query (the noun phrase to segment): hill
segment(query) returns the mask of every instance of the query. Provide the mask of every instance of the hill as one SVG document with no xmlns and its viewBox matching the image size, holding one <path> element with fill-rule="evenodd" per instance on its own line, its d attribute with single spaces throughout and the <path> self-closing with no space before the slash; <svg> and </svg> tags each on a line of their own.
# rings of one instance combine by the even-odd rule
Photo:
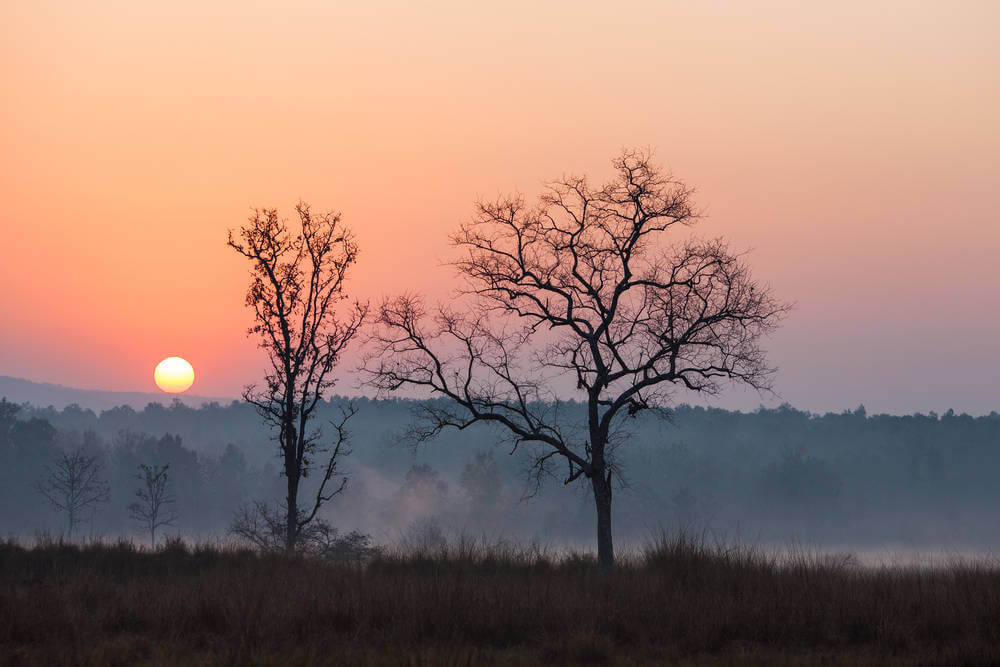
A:
<svg viewBox="0 0 1000 667">
<path fill-rule="evenodd" d="M 151 403 L 172 404 L 175 399 L 191 407 L 198 407 L 204 403 L 217 402 L 228 405 L 233 398 L 209 397 L 186 394 L 179 395 L 160 393 L 128 392 L 80 389 L 49 383 L 43 383 L 7 376 L 0 376 L 0 397 L 6 397 L 8 401 L 19 403 L 29 403 L 37 407 L 46 407 L 50 406 L 61 409 L 74 403 L 82 407 L 98 412 L 122 405 L 140 409 Z"/>
</svg>

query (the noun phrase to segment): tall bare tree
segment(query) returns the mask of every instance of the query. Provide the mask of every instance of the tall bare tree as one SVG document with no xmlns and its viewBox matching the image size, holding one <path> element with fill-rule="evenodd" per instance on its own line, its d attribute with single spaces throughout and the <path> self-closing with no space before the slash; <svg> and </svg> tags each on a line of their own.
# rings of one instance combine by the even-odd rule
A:
<svg viewBox="0 0 1000 667">
<path fill-rule="evenodd" d="M 589 480 L 596 506 L 599 566 L 611 569 L 614 561 L 611 515 L 616 447 L 626 442 L 625 420 L 647 409 L 665 410 L 675 387 L 714 395 L 732 381 L 767 390 L 772 373 L 758 340 L 778 323 L 788 308 L 752 277 L 748 266 L 720 240 L 667 242 L 674 228 L 695 223 L 699 217 L 692 204 L 692 190 L 655 166 L 647 153 L 627 151 L 614 160 L 616 178 L 597 188 L 584 177 L 567 177 L 550 183 L 534 206 L 518 195 L 478 204 L 476 215 L 453 235 L 452 242 L 462 254 L 454 266 L 465 280 L 456 303 L 429 311 L 418 296 L 407 295 L 384 301 L 377 312 L 374 347 L 365 364 L 369 382 L 381 393 L 413 387 L 450 400 L 424 404 L 411 434 L 421 442 L 448 428 L 463 429 L 482 422 L 503 426 L 515 446 L 532 447 L 536 484 L 561 460 L 566 484 L 582 478 Z M 586 405 L 584 415 L 558 398 L 565 386 Z"/>
<path fill-rule="evenodd" d="M 156 545 L 156 531 L 162 527 L 173 525 L 178 517 L 171 506 L 177 501 L 169 489 L 168 465 L 155 465 L 139 464 L 136 477 L 142 485 L 134 492 L 138 500 L 129 504 L 127 508 L 132 518 L 149 531 L 152 547 Z"/>
<path fill-rule="evenodd" d="M 338 318 L 338 307 L 348 298 L 344 291 L 345 280 L 359 253 L 353 234 L 341 222 L 339 213 L 314 214 L 302 201 L 295 208 L 299 220 L 294 229 L 272 209 L 254 210 L 247 225 L 229 233 L 228 245 L 250 261 L 251 281 L 245 302 L 254 312 L 255 322 L 248 332 L 257 336 L 270 362 L 262 387 L 249 386 L 243 395 L 275 433 L 287 482 L 285 505 L 285 549 L 294 550 L 301 531 L 316 515 L 321 506 L 343 490 L 348 479 L 337 470 L 340 458 L 350 453 L 345 426 L 354 409 L 345 410 L 342 421 L 333 422 L 332 442 L 325 441 L 322 429 L 314 425 L 315 408 L 335 382 L 332 372 L 346 346 L 355 336 L 367 312 L 367 306 L 356 302 L 349 306 L 347 315 Z M 300 481 L 317 469 L 321 477 L 315 494 L 303 508 L 299 500 Z M 326 457 L 317 466 L 317 457 Z"/>
<path fill-rule="evenodd" d="M 88 509 L 95 510 L 98 504 L 109 501 L 110 489 L 108 483 L 100 477 L 103 467 L 97 456 L 87 455 L 81 447 L 70 452 L 62 451 L 53 466 L 46 466 L 46 476 L 38 482 L 37 488 L 54 508 L 66 514 L 68 523 L 68 534 L 71 539 L 75 529 L 83 519 L 83 513 Z"/>
</svg>

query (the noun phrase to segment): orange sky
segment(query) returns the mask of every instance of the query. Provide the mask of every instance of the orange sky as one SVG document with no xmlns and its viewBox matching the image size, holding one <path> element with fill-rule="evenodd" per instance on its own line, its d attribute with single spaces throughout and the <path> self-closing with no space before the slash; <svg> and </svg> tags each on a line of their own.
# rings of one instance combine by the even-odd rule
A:
<svg viewBox="0 0 1000 667">
<path fill-rule="evenodd" d="M 751 247 L 756 273 L 799 307 L 770 345 L 782 398 L 806 410 L 838 410 L 864 402 L 871 411 L 1000 410 L 1000 89 L 1000 3 L 845 2 L 821 11 L 801 2 L 506 2 L 487 9 L 465 2 L 199 2 L 145 3 L 95 1 L 0 4 L 0 239 L 0 374 L 89 388 L 154 391 L 152 369 L 161 358 L 177 354 L 194 363 L 198 395 L 234 395 L 262 369 L 252 341 L 246 340 L 246 265 L 225 245 L 226 229 L 241 224 L 251 206 L 276 206 L 289 213 L 298 198 L 342 212 L 363 245 L 353 292 L 371 298 L 406 287 L 442 295 L 448 287 L 446 234 L 469 213 L 474 198 L 516 188 L 532 193 L 543 179 L 571 171 L 608 176 L 608 159 L 623 146 L 653 146 L 661 162 L 699 189 L 698 201 L 709 211 L 700 234 L 729 236 L 737 247 Z M 735 396 L 725 405 L 757 406 L 757 396 Z"/>
</svg>

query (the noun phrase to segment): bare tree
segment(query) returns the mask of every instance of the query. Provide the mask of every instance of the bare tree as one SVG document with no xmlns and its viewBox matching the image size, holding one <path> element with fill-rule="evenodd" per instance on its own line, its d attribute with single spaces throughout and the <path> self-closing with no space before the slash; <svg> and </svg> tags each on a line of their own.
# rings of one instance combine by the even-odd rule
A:
<svg viewBox="0 0 1000 667">
<path fill-rule="evenodd" d="M 292 230 L 274 209 L 254 210 L 248 224 L 229 234 L 228 244 L 251 262 L 251 282 L 245 301 L 255 314 L 255 323 L 248 332 L 258 336 L 269 361 L 263 387 L 249 386 L 243 396 L 274 431 L 283 462 L 282 472 L 287 479 L 287 492 L 282 511 L 285 517 L 285 549 L 292 551 L 303 529 L 316 515 L 321 506 L 343 490 L 348 479 L 337 470 L 340 458 L 350 453 L 345 426 L 355 408 L 346 409 L 340 422 L 331 422 L 335 432 L 332 444 L 324 444 L 322 429 L 313 425 L 316 407 L 335 382 L 332 373 L 345 347 L 355 336 L 367 312 L 367 306 L 354 302 L 344 318 L 337 317 L 338 306 L 345 301 L 344 283 L 351 266 L 357 261 L 358 247 L 351 232 L 341 224 L 339 213 L 313 214 L 307 204 L 300 202 L 296 207 L 298 227 Z M 317 468 L 321 477 L 316 492 L 304 508 L 299 505 L 300 481 L 309 475 Z M 316 458 L 325 455 L 325 461 L 317 466 Z"/>
<path fill-rule="evenodd" d="M 154 465 L 139 464 L 136 478 L 143 484 L 134 492 L 138 500 L 131 503 L 127 507 L 131 518 L 139 523 L 149 532 L 152 546 L 156 545 L 156 531 L 162 527 L 173 525 L 178 517 L 171 506 L 176 502 L 176 498 L 170 493 L 169 488 L 168 464 L 162 466 Z"/>
<path fill-rule="evenodd" d="M 675 387 L 714 395 L 733 381 L 766 391 L 772 372 L 758 341 L 781 320 L 788 307 L 752 278 L 749 268 L 722 240 L 665 242 L 674 227 L 694 224 L 699 217 L 692 204 L 692 190 L 653 165 L 648 154 L 628 150 L 614 160 L 617 177 L 601 187 L 593 187 L 586 177 L 565 177 L 550 184 L 533 207 L 518 195 L 478 204 L 475 216 L 451 237 L 462 256 L 454 265 L 465 280 L 456 303 L 429 312 L 419 297 L 407 295 L 384 301 L 377 312 L 373 351 L 364 362 L 368 381 L 382 394 L 403 388 L 420 389 L 450 400 L 423 404 L 411 435 L 419 442 L 433 437 L 446 428 L 464 429 L 479 422 L 502 426 L 516 448 L 527 445 L 534 452 L 532 474 L 536 486 L 560 460 L 565 467 L 564 483 L 587 478 L 596 504 L 599 565 L 606 570 L 614 565 L 611 514 L 613 478 L 619 479 L 614 449 L 626 442 L 625 421 L 646 409 L 665 410 Z M 559 399 L 561 386 L 583 401 L 586 413 Z"/>
<path fill-rule="evenodd" d="M 103 467 L 97 456 L 88 456 L 81 447 L 70 452 L 62 451 L 53 466 L 46 466 L 46 476 L 38 482 L 37 488 L 56 509 L 66 514 L 68 522 L 68 534 L 71 539 L 77 525 L 82 522 L 84 511 L 88 509 L 95 510 L 98 504 L 108 501 L 110 493 L 108 482 L 100 478 Z"/>
</svg>

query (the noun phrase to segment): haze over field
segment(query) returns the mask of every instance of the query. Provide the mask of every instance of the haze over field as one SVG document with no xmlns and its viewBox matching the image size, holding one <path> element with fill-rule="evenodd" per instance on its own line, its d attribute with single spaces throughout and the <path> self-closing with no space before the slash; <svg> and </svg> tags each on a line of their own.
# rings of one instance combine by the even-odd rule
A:
<svg viewBox="0 0 1000 667">
<path fill-rule="evenodd" d="M 623 548 L 640 545 L 661 530 L 703 530 L 716 537 L 782 547 L 795 543 L 809 548 L 864 548 L 870 560 L 884 556 L 887 550 L 914 550 L 923 554 L 996 553 L 1000 542 L 995 509 L 1000 501 L 994 473 L 1000 463 L 1000 413 L 978 418 L 958 414 L 894 416 L 868 414 L 862 409 L 816 416 L 786 408 L 744 413 L 681 407 L 669 424 L 649 416 L 632 422 L 628 444 L 617 451 L 622 483 L 615 491 L 617 536 Z M 214 538 L 225 536 L 239 505 L 256 500 L 280 500 L 283 492 L 275 441 L 248 404 L 190 408 L 180 404 L 93 412 L 74 407 L 59 410 L 26 408 L 17 413 L 18 424 L 0 423 L 0 506 L 12 509 L 0 518 L 0 533 L 30 537 L 36 530 L 63 531 L 64 517 L 40 501 L 34 486 L 60 450 L 82 445 L 106 466 L 102 474 L 111 484 L 111 499 L 81 526 L 83 534 L 143 536 L 124 508 L 134 496 L 136 463 L 169 464 L 179 521 L 166 532 Z M 527 476 L 534 450 L 524 445 L 515 451 L 494 445 L 500 433 L 481 425 L 462 431 L 448 430 L 428 446 L 409 448 L 403 436 L 417 406 L 408 401 L 361 401 L 350 425 L 354 451 L 341 466 L 351 478 L 344 494 L 323 508 L 321 515 L 342 531 L 360 529 L 384 544 L 443 535 L 539 542 L 552 547 L 592 545 L 593 501 L 582 484 L 564 486 L 559 478 L 549 480 L 530 501 L 522 498 L 534 489 Z M 337 418 L 343 399 L 320 405 L 319 424 Z M 303 481 L 303 497 L 315 493 L 317 475 Z"/>
<path fill-rule="evenodd" d="M 993 3 L 847 2 L 821 8 L 801 3 L 505 3 L 492 8 L 455 2 L 288 3 L 279 12 L 259 3 L 118 3 L 5 3 L 0 10 L 0 71 L 6 96 L 0 112 L 0 188 L 4 259 L 0 264 L 0 374 L 93 389 L 153 392 L 152 367 L 168 354 L 186 357 L 198 371 L 193 393 L 231 397 L 260 376 L 261 358 L 246 334 L 246 265 L 225 246 L 225 230 L 243 223 L 251 206 L 275 206 L 288 216 L 298 198 L 340 211 L 358 236 L 362 254 L 347 289 L 372 300 L 407 287 L 443 299 L 453 284 L 446 235 L 471 214 L 474 199 L 520 188 L 532 196 L 543 180 L 574 172 L 610 177 L 608 158 L 624 146 L 652 146 L 657 159 L 698 190 L 697 201 L 709 215 L 697 233 L 727 236 L 736 248 L 752 248 L 753 270 L 798 308 L 768 344 L 780 399 L 732 392 L 716 403 L 741 409 L 784 400 L 809 411 L 842 410 L 864 403 L 871 412 L 962 411 L 983 415 L 997 408 L 1000 326 L 999 224 L 1000 118 L 1000 5 Z M 337 391 L 356 392 L 348 380 Z"/>
</svg>

